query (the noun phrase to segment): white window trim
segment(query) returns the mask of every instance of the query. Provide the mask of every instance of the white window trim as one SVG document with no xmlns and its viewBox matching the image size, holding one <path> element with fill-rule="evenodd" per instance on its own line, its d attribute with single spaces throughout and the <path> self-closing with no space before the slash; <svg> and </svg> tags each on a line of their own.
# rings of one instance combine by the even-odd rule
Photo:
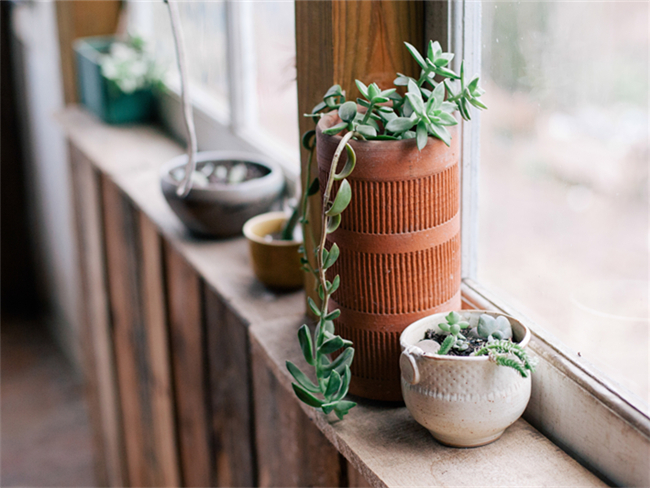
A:
<svg viewBox="0 0 650 488">
<path fill-rule="evenodd" d="M 461 125 L 461 154 L 462 286 L 465 305 L 480 309 L 496 309 L 515 317 L 530 327 L 533 334 L 530 349 L 541 361 L 533 379 L 533 392 L 525 418 L 557 444 L 606 480 L 624 486 L 650 486 L 650 420 L 643 404 L 614 382 L 609 380 L 593 366 L 495 294 L 476 282 L 478 231 L 478 190 L 480 147 L 479 142 L 480 118 L 477 113 L 470 123 Z M 479 73 L 481 65 L 481 2 L 466 0 L 448 0 L 445 11 L 438 5 L 427 3 L 425 9 L 435 11 L 435 16 L 427 12 L 426 38 L 446 39 L 448 49 L 456 54 L 454 69 L 460 69 L 460 59 L 464 59 L 467 74 Z"/>
<path fill-rule="evenodd" d="M 263 154 L 278 164 L 282 169 L 289 184 L 294 188 L 299 180 L 300 165 L 299 160 L 299 141 L 297 140 L 294 149 L 279 142 L 260 128 L 256 109 L 257 103 L 256 74 L 254 46 L 252 42 L 253 28 L 252 3 L 234 0 L 226 0 L 227 57 L 229 66 L 228 79 L 229 96 L 227 104 L 222 104 L 199 87 L 192 85 L 190 91 L 193 106 L 198 146 L 199 150 L 237 150 Z M 185 130 L 183 126 L 179 83 L 166 83 L 166 90 L 161 99 L 161 121 L 178 140 L 185 141 Z M 136 23 L 142 34 L 146 36 L 151 34 L 151 15 L 146 2 L 132 0 L 129 4 Z"/>
</svg>

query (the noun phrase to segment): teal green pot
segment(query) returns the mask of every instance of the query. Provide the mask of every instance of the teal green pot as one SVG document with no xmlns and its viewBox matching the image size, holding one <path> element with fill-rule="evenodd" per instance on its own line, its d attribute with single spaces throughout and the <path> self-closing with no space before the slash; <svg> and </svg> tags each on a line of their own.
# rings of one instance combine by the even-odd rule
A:
<svg viewBox="0 0 650 488">
<path fill-rule="evenodd" d="M 76 42 L 74 47 L 77 61 L 77 73 L 79 97 L 82 104 L 104 121 L 111 124 L 133 123 L 150 121 L 153 117 L 155 112 L 155 99 L 151 88 L 141 89 L 127 95 L 120 91 L 114 83 L 108 80 L 102 75 L 99 60 L 100 55 L 107 53 L 114 38 L 110 37 L 92 37 L 80 39 Z"/>
</svg>

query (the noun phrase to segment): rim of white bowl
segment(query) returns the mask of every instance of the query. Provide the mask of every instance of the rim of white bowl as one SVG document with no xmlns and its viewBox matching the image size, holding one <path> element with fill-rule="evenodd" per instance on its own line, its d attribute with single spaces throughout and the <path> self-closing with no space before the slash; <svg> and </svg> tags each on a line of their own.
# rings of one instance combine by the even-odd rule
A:
<svg viewBox="0 0 650 488">
<path fill-rule="evenodd" d="M 406 344 L 404 337 L 407 331 L 422 327 L 424 322 L 431 321 L 433 317 L 438 316 L 444 318 L 450 311 L 433 314 L 422 318 L 414 322 L 405 328 L 400 337 L 400 345 L 403 351 L 408 348 L 410 354 L 429 359 L 439 361 L 488 361 L 490 356 L 459 356 L 439 355 L 432 353 L 423 351 L 419 349 L 422 353 L 412 350 L 417 344 Z M 455 312 L 464 314 L 468 313 L 473 314 L 487 314 L 495 316 L 505 316 L 511 323 L 515 322 L 524 329 L 524 336 L 521 341 L 516 343 L 525 348 L 530 341 L 531 335 L 530 329 L 515 318 L 509 315 L 500 312 L 481 310 L 461 310 Z M 432 327 L 428 323 L 427 327 Z"/>
</svg>

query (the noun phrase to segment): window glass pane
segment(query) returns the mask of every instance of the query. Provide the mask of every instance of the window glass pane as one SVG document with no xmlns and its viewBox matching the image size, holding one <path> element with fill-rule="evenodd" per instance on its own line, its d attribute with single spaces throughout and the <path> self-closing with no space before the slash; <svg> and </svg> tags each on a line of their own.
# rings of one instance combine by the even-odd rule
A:
<svg viewBox="0 0 650 488">
<path fill-rule="evenodd" d="M 647 402 L 648 398 L 648 230 L 648 103 L 649 7 L 647 3 L 604 2 L 483 2 L 482 30 L 484 99 L 489 108 L 481 117 L 480 222 L 478 280 L 498 290 L 570 347 Z"/>
<path fill-rule="evenodd" d="M 228 93 L 225 0 L 218 1 L 178 2 L 185 43 L 185 47 L 190 81 L 195 88 L 192 93 L 195 98 L 207 95 L 223 107 L 227 107 Z M 168 10 L 167 6 L 162 2 L 150 2 L 151 18 L 147 39 L 159 60 L 166 69 L 170 82 L 179 86 L 179 78 Z"/>
<path fill-rule="evenodd" d="M 261 128 L 280 142 L 298 151 L 299 137 L 297 114 L 298 107 L 297 102 L 296 61 L 294 1 L 258 1 L 252 3 L 256 76 L 258 124 Z"/>
</svg>

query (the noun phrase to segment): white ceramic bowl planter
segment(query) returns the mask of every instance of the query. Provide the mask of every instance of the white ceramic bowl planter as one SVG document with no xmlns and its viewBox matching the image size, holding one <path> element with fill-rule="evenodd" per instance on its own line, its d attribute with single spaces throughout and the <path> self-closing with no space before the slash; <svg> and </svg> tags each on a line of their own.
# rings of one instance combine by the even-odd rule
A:
<svg viewBox="0 0 650 488">
<path fill-rule="evenodd" d="M 400 338 L 402 353 L 400 358 L 401 382 L 404 401 L 415 420 L 429 430 L 440 443 L 456 447 L 474 447 L 487 444 L 499 438 L 507 427 L 514 423 L 522 414 L 529 400 L 531 391 L 531 377 L 524 378 L 512 368 L 498 365 L 487 356 L 442 356 L 426 352 L 416 345 L 422 339 L 429 328 L 440 331 L 438 324 L 445 322 L 446 313 L 439 313 L 416 321 L 403 331 Z M 512 327 L 514 341 L 524 348 L 530 340 L 530 331 L 514 318 L 506 316 Z M 503 314 L 481 311 L 460 311 L 460 316 L 471 325 L 477 324 L 480 315 L 485 314 L 495 317 Z"/>
</svg>

